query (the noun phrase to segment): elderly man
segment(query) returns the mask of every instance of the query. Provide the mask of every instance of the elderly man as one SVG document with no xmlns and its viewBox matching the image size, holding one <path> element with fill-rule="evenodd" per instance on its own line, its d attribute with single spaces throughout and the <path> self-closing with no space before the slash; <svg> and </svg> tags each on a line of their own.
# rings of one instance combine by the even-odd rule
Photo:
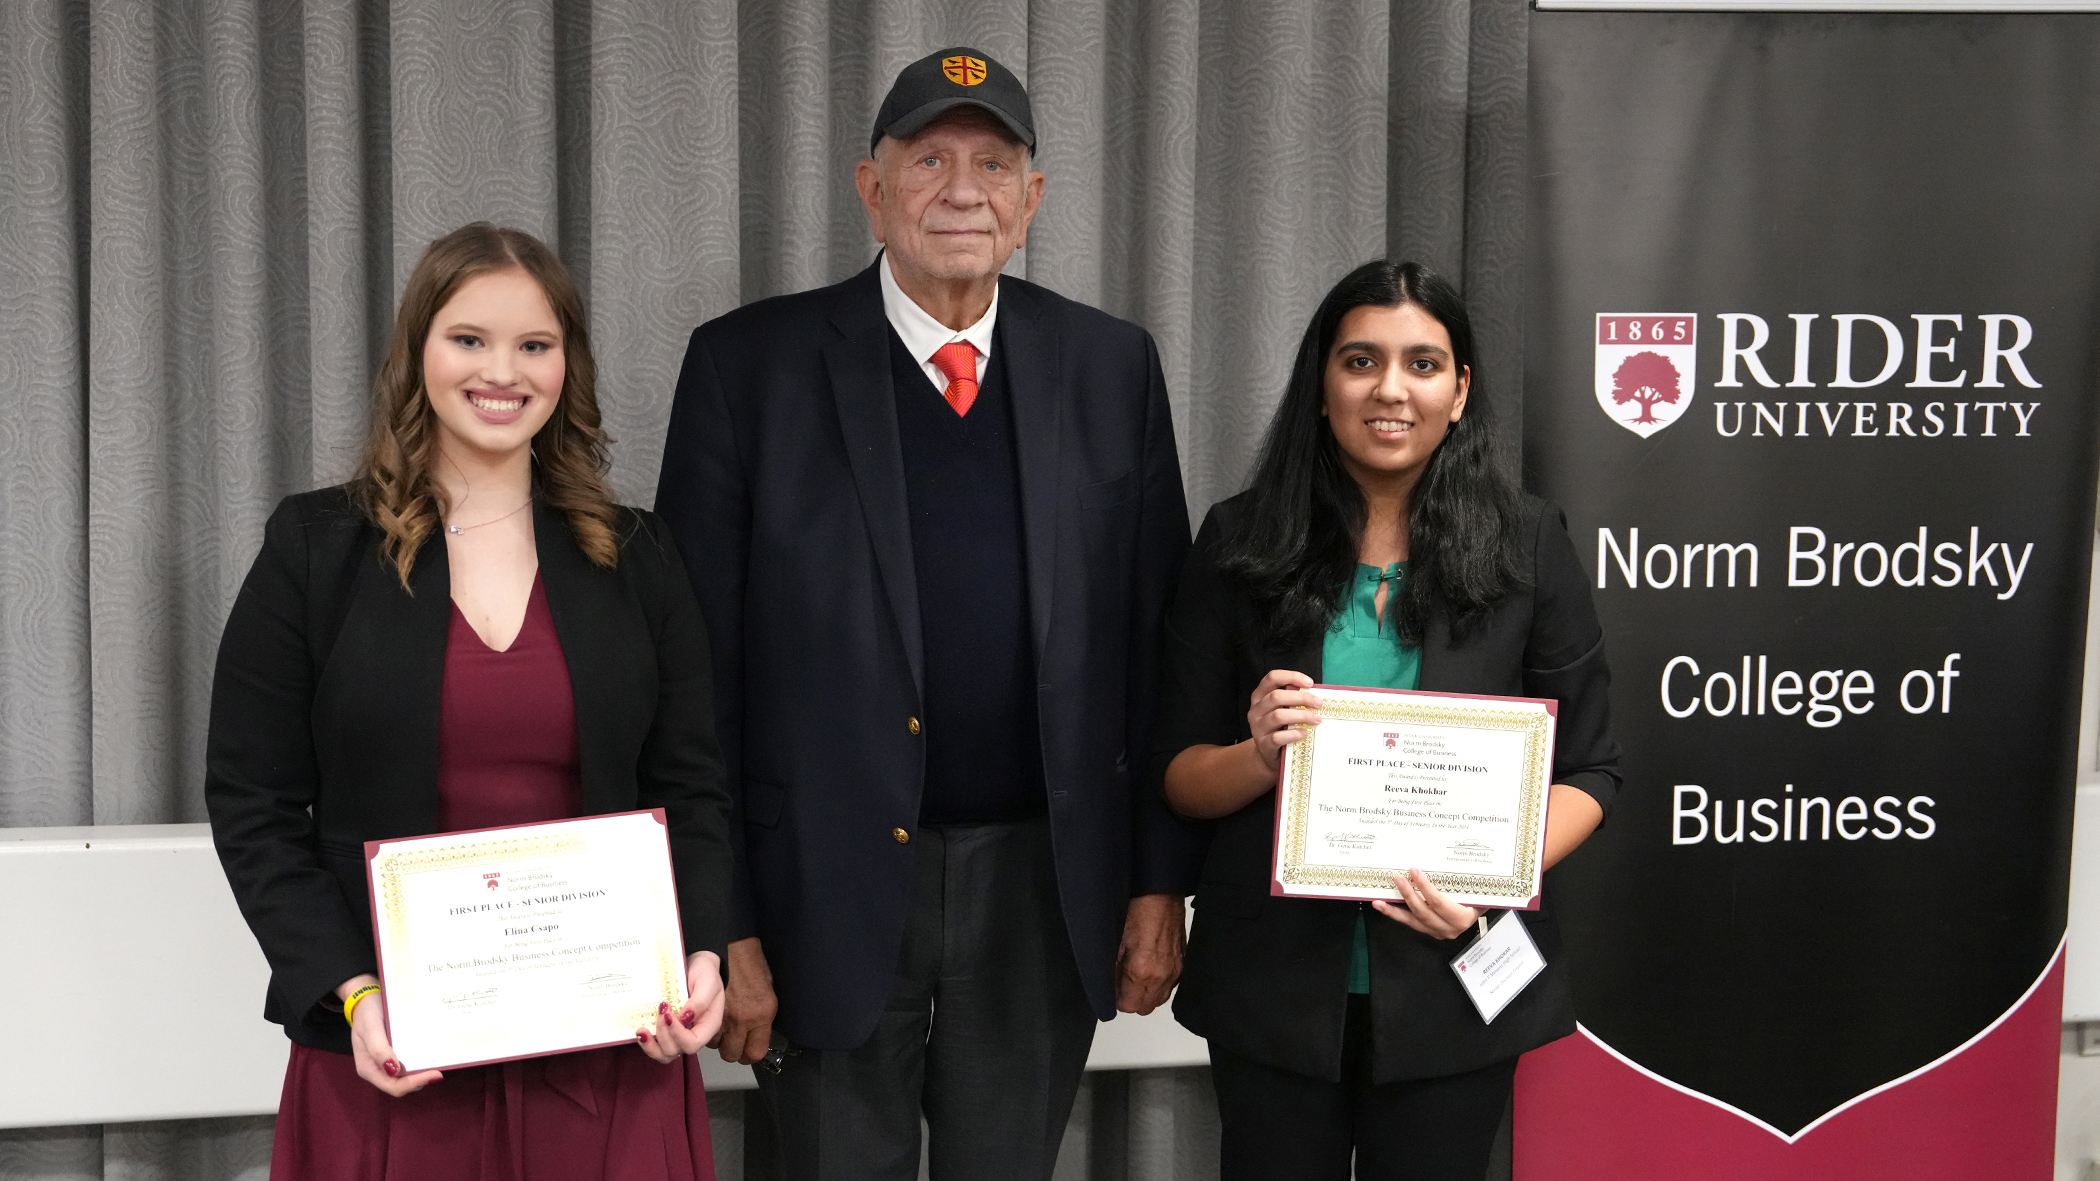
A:
<svg viewBox="0 0 2100 1181">
<path fill-rule="evenodd" d="M 923 1113 L 935 1178 L 1048 1177 L 1098 1019 L 1153 1010 L 1175 985 L 1198 838 L 1170 815 L 1145 777 L 1161 616 L 1189 536 L 1168 405 L 1154 344 L 1142 329 L 1001 273 L 1043 199 L 1030 100 L 1014 75 L 981 51 L 958 46 L 906 66 L 878 112 L 870 154 L 853 177 L 882 253 L 868 269 L 835 286 L 751 304 L 700 327 L 690 341 L 666 443 L 657 506 L 675 532 L 712 635 L 720 734 L 740 812 L 722 1056 L 757 1066 L 791 1177 L 908 1179 L 917 1175 Z"/>
</svg>

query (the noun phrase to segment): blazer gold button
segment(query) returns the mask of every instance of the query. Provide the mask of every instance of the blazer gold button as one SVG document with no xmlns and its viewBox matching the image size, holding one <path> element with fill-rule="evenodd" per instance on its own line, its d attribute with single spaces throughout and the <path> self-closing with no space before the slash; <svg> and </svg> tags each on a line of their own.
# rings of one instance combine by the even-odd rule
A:
<svg viewBox="0 0 2100 1181">
<path fill-rule="evenodd" d="M 915 717 L 910 717 L 907 722 L 907 726 L 909 733 L 915 736 L 921 733 L 921 722 Z M 898 830 L 900 834 L 903 830 Z"/>
<path fill-rule="evenodd" d="M 909 833 L 901 827 L 893 828 L 892 835 L 894 840 L 900 844 L 908 844 L 911 838 Z"/>
</svg>

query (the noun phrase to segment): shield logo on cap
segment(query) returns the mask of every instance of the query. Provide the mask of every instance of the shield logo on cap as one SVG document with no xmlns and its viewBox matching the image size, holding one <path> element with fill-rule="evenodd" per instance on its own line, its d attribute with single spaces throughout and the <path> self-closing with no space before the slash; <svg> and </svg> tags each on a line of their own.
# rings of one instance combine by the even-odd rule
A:
<svg viewBox="0 0 2100 1181">
<path fill-rule="evenodd" d="M 942 59 L 942 67 L 944 76 L 953 83 L 965 86 L 974 86 L 984 81 L 986 74 L 986 64 L 983 59 L 959 55 Z"/>
</svg>

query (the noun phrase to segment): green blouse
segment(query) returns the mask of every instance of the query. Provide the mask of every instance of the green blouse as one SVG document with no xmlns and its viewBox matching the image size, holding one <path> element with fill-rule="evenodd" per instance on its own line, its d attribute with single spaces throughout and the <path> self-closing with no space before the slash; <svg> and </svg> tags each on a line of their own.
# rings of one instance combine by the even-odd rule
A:
<svg viewBox="0 0 2100 1181">
<path fill-rule="evenodd" d="M 1397 643 L 1393 621 L 1398 595 L 1407 575 L 1407 563 L 1400 562 L 1384 569 L 1360 564 L 1334 622 L 1324 638 L 1321 681 L 1326 684 L 1410 690 L 1418 687 L 1421 654 L 1419 647 Z M 1366 903 L 1358 905 L 1351 944 L 1348 992 L 1369 994 L 1370 974 Z M 1390 580 L 1386 617 L 1382 624 L 1377 609 L 1377 592 L 1381 582 Z"/>
</svg>

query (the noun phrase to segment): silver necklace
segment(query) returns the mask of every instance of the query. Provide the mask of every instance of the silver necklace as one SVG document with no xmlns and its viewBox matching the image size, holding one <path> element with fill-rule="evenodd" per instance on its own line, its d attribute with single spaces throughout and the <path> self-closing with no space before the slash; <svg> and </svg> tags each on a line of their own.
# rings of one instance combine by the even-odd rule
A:
<svg viewBox="0 0 2100 1181">
<path fill-rule="evenodd" d="M 467 531 L 506 520 L 520 512 L 532 502 L 528 500 L 509 512 L 499 517 L 472 525 L 462 526 L 447 523 L 445 527 L 450 534 L 455 535 L 462 534 Z"/>
</svg>

